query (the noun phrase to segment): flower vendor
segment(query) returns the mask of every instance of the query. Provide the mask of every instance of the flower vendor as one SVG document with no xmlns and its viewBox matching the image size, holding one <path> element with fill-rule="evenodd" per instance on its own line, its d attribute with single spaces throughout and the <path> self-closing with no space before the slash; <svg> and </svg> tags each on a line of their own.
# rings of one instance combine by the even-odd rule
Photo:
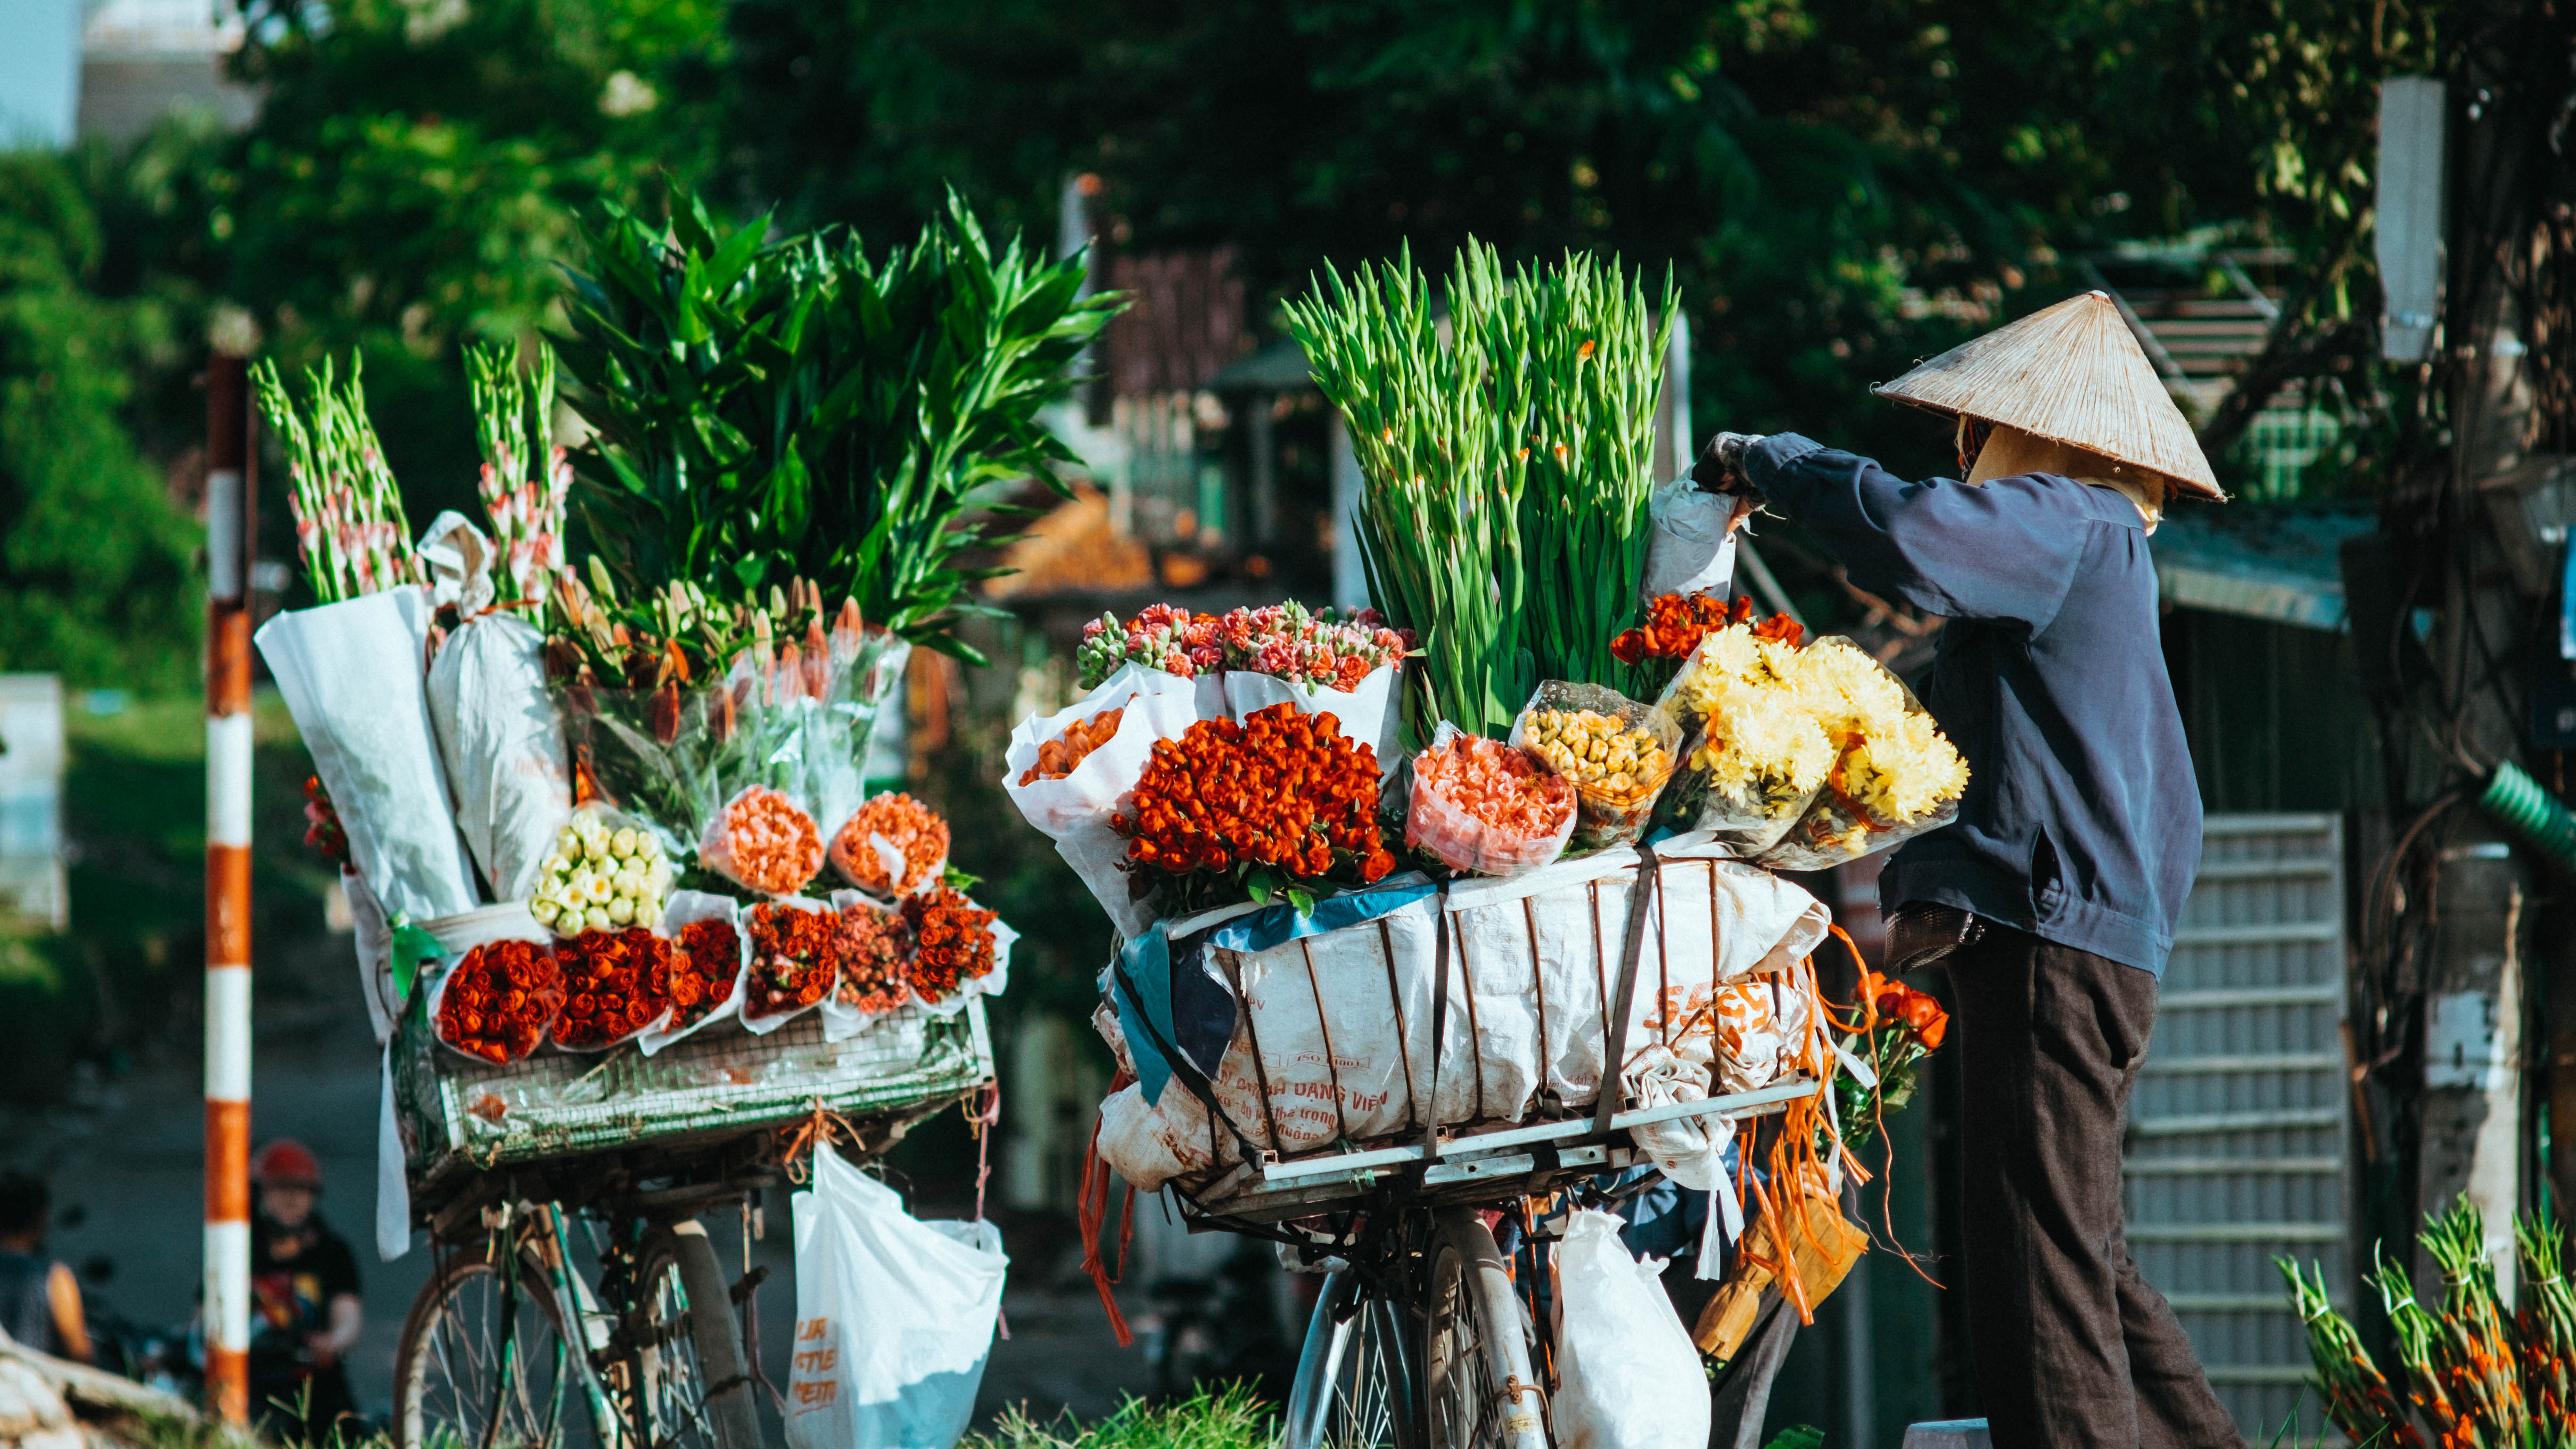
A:
<svg viewBox="0 0 2576 1449">
<path fill-rule="evenodd" d="M 1701 487 L 1755 498 L 1808 531 L 1862 587 L 1946 618 L 1923 699 L 1972 769 L 1956 822 L 1902 846 L 1880 876 L 1894 970 L 1944 960 L 1952 979 L 1964 1084 L 1966 1281 L 1977 1380 L 1997 1449 L 2080 1444 L 2232 1446 L 2240 1442 L 2167 1302 L 2141 1279 L 2124 1243 L 2121 1114 L 2148 1044 L 2161 973 L 2200 853 L 2202 813 L 2193 767 L 2159 643 L 2157 582 L 2147 542 L 2172 491 L 2224 500 L 2197 442 L 2109 298 L 2095 291 L 2037 313 L 1922 364 L 1878 393 L 1955 419 L 1964 481 L 1899 479 L 1874 462 L 1795 435 L 1718 435 L 1693 471 Z"/>
</svg>

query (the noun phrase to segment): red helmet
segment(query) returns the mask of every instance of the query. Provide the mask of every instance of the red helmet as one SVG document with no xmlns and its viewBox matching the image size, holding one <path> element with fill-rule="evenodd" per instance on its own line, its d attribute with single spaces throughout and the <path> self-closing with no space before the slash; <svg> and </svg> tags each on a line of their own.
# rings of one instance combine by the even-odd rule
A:
<svg viewBox="0 0 2576 1449">
<path fill-rule="evenodd" d="M 251 1165 L 251 1181 L 262 1186 L 301 1187 L 318 1191 L 322 1186 L 322 1175 L 318 1160 L 308 1147 L 290 1138 L 282 1138 L 270 1142 L 255 1155 Z"/>
</svg>

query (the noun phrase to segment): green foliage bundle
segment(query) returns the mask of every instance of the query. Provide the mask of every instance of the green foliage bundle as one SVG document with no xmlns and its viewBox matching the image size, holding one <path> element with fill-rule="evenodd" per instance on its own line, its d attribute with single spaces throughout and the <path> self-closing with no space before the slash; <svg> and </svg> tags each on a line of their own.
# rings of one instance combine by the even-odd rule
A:
<svg viewBox="0 0 2576 1449">
<path fill-rule="evenodd" d="M 2445 1291 L 2436 1307 L 2421 1302 L 2403 1265 L 2382 1260 L 2373 1278 L 2404 1369 L 2412 1416 L 2347 1319 L 2330 1305 L 2321 1267 L 2311 1281 L 2290 1259 L 2277 1259 L 2307 1324 L 2317 1384 L 2329 1419 L 2355 1442 L 2413 1449 L 2432 1443 L 2464 1449 L 2568 1449 L 2576 1444 L 2576 1288 L 2567 1279 L 2561 1234 L 2555 1224 L 2518 1216 L 2513 1227 L 2522 1305 L 2508 1310 L 2502 1301 L 2480 1211 L 2464 1197 L 2451 1211 L 2427 1219 L 2420 1243 L 2442 1272 Z"/>
<path fill-rule="evenodd" d="M 1410 259 L 1360 267 L 1349 281 L 1328 266 L 1313 294 L 1288 304 L 1288 328 L 1305 350 L 1321 391 L 1347 417 L 1364 482 L 1357 528 L 1373 603 L 1395 625 L 1422 637 L 1426 696 L 1408 697 L 1408 725 L 1421 741 L 1439 718 L 1499 739 L 1542 678 L 1626 687 L 1630 668 L 1611 656 L 1608 643 L 1633 617 L 1649 531 L 1647 515 L 1662 359 L 1677 301 L 1669 281 L 1657 307 L 1617 264 L 1571 254 L 1558 266 L 1505 268 L 1496 250 L 1470 241 L 1445 287 L 1446 319 L 1434 317 L 1430 285 Z"/>
<path fill-rule="evenodd" d="M 1045 1423 L 1031 1418 L 1023 1405 L 1006 1409 L 989 1432 L 972 1434 L 962 1441 L 959 1449 L 1275 1449 L 1282 1441 L 1280 1426 L 1262 1400 L 1248 1386 L 1234 1385 L 1213 1391 L 1202 1388 L 1188 1398 L 1157 1406 L 1133 1399 L 1100 1423 L 1085 1428 L 1067 1418 Z"/>
<path fill-rule="evenodd" d="M 915 642 L 982 662 L 949 631 L 957 617 L 977 610 L 966 588 L 989 573 L 957 566 L 958 553 L 991 541 L 979 516 L 996 484 L 1035 476 L 1069 497 L 1052 467 L 1073 458 L 1038 416 L 1071 388 L 1070 365 L 1117 307 L 1114 298 L 1080 296 L 1081 262 L 1046 263 L 1013 241 L 997 250 L 957 198 L 911 243 L 874 258 L 853 235 L 835 229 L 768 242 L 766 217 L 726 234 L 693 198 L 661 229 L 613 206 L 589 235 L 591 268 L 574 279 L 572 337 L 561 347 L 575 407 L 599 434 L 574 460 L 588 484 L 584 516 L 595 543 L 639 590 L 687 580 L 723 600 L 747 599 L 799 575 L 856 600 L 867 619 Z"/>
</svg>

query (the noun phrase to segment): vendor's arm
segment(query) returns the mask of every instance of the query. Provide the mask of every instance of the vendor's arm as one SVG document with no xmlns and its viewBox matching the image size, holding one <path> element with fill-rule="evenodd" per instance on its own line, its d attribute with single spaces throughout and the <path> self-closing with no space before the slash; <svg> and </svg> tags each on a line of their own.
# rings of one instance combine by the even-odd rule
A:
<svg viewBox="0 0 2576 1449">
<path fill-rule="evenodd" d="M 2077 484 L 2036 475 L 2005 478 L 1974 486 L 1946 478 L 1909 483 L 1863 457 L 1827 448 L 1794 433 L 1752 440 L 1741 448 L 1741 476 L 1778 513 L 1794 521 L 1843 564 L 1855 585 L 1943 617 L 2018 620 L 2038 631 L 2053 618 L 2073 579 L 2092 513 Z"/>
</svg>

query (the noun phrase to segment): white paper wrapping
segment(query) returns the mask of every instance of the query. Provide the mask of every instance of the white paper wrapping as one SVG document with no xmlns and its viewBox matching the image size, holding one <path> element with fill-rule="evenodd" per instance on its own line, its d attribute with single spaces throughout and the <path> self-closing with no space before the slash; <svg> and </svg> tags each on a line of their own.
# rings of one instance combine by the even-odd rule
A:
<svg viewBox="0 0 2576 1449">
<path fill-rule="evenodd" d="M 1129 875 L 1120 868 L 1128 843 L 1110 828 L 1110 819 L 1139 780 L 1157 739 L 1175 738 L 1196 720 L 1193 682 L 1129 664 L 1064 711 L 1022 720 L 1014 729 L 1006 751 L 1003 789 L 1026 820 L 1051 840 L 1123 937 L 1140 936 L 1156 916 L 1150 907 L 1129 897 Z M 1064 778 L 1018 783 L 1037 762 L 1042 744 L 1060 738 L 1069 726 L 1113 707 L 1124 711 L 1117 731 Z"/>
<path fill-rule="evenodd" d="M 1391 771 L 1401 752 L 1397 745 L 1398 711 L 1394 708 L 1393 685 L 1400 673 L 1399 665 L 1387 665 L 1370 672 L 1355 690 L 1344 692 L 1320 686 L 1302 685 L 1267 675 L 1231 670 L 1221 676 L 1226 711 L 1238 720 L 1261 708 L 1289 702 L 1302 713 L 1335 715 L 1340 735 L 1371 746 L 1382 772 Z"/>
<path fill-rule="evenodd" d="M 442 646 L 428 672 L 427 698 L 460 828 L 496 900 L 524 900 L 572 807 L 564 730 L 546 686 L 540 632 L 523 620 L 505 613 L 486 613 L 466 621 Z"/>
<path fill-rule="evenodd" d="M 255 636 L 347 833 L 352 859 L 387 912 L 417 922 L 461 914 L 477 905 L 472 866 L 454 824 L 451 799 L 422 684 L 429 604 L 421 588 L 406 586 L 343 602 L 277 615 Z"/>
</svg>

